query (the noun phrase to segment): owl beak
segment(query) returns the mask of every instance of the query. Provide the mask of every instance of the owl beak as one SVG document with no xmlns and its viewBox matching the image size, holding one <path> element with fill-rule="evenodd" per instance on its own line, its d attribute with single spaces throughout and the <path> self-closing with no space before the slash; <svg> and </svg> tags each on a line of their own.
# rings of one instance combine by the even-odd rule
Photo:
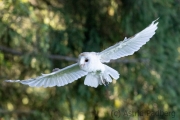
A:
<svg viewBox="0 0 180 120">
<path fill-rule="evenodd" d="M 80 67 L 84 67 L 84 64 L 80 64 Z"/>
<path fill-rule="evenodd" d="M 84 67 L 85 63 L 84 64 L 85 58 L 83 56 L 81 59 L 80 57 L 79 65 L 81 68 Z"/>
</svg>

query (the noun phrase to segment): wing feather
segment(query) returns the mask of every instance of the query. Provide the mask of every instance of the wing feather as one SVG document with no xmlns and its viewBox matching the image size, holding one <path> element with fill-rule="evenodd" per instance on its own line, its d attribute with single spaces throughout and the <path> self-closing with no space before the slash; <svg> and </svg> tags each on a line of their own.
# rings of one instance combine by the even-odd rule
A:
<svg viewBox="0 0 180 120">
<path fill-rule="evenodd" d="M 84 71 L 80 69 L 78 64 L 77 63 L 72 65 L 71 65 L 62 69 L 60 69 L 57 71 L 47 74 L 43 74 L 40 76 L 36 78 L 33 78 L 25 80 L 5 80 L 8 82 L 20 82 L 20 83 L 28 85 L 32 87 L 48 87 L 59 86 L 63 86 L 69 83 L 71 83 L 76 80 L 88 74 Z"/>
<path fill-rule="evenodd" d="M 134 36 L 127 39 L 126 36 L 124 40 L 110 47 L 99 53 L 100 59 L 102 63 L 109 62 L 110 62 L 111 59 L 115 59 L 130 55 L 134 54 L 134 52 L 138 51 L 140 48 L 141 47 L 148 42 L 153 35 L 154 35 L 157 28 L 158 22 L 156 22 L 158 19 L 154 21 L 153 21 L 150 25 L 140 32 L 134 35 Z"/>
</svg>

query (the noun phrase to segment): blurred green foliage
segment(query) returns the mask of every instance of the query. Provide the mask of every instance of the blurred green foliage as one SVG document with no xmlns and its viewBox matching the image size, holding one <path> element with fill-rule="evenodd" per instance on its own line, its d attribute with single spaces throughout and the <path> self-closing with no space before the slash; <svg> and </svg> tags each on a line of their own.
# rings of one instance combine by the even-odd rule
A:
<svg viewBox="0 0 180 120">
<path fill-rule="evenodd" d="M 102 0 L 101 1 L 95 0 L 50 0 L 0 0 L 0 86 L 0 120 L 30 120 L 34 119 L 39 120 L 73 120 L 120 119 L 131 119 L 135 120 L 140 119 L 147 120 L 154 119 L 158 120 L 180 119 L 180 87 L 179 89 L 180 81 L 180 23 L 179 15 L 180 11 L 180 0 Z M 111 83 L 108 87 L 100 86 L 96 89 L 83 85 L 84 78 L 63 87 L 41 88 L 33 88 L 17 83 L 5 83 L 4 80 L 9 79 L 25 79 L 38 76 L 41 73 L 49 73 L 55 67 L 62 68 L 75 62 L 68 60 L 59 60 L 47 57 L 49 55 L 60 55 L 73 57 L 77 57 L 79 53 L 86 51 L 101 51 L 106 48 L 127 37 L 131 36 L 148 26 L 151 22 L 160 17 L 157 32 L 149 42 L 137 52 L 133 55 L 122 59 L 127 59 L 127 62 L 120 62 L 110 63 L 109 65 L 119 71 L 121 75 L 120 79 Z M 132 114 L 140 111 L 148 111 L 155 112 L 160 111 L 172 113 L 170 114 L 147 114 Z M 128 114 L 127 112 L 133 112 Z"/>
</svg>

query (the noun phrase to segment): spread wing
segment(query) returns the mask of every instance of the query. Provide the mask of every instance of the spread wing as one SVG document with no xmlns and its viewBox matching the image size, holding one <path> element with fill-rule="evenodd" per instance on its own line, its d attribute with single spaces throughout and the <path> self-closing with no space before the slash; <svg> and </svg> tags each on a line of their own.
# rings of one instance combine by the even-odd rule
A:
<svg viewBox="0 0 180 120">
<path fill-rule="evenodd" d="M 111 59 L 115 59 L 130 55 L 134 54 L 134 52 L 138 51 L 140 48 L 141 47 L 149 41 L 151 37 L 155 34 L 155 30 L 157 29 L 158 22 L 155 22 L 158 20 L 154 20 L 156 21 L 153 21 L 150 25 L 140 32 L 136 34 L 132 37 L 128 38 L 128 39 L 126 38 L 122 41 L 118 43 L 113 46 L 110 47 L 99 53 L 100 59 L 102 63 L 106 62 L 110 62 Z"/>
<path fill-rule="evenodd" d="M 20 83 L 28 85 L 32 87 L 48 87 L 59 86 L 63 86 L 76 80 L 88 74 L 84 71 L 80 69 L 78 64 L 77 63 L 72 65 L 71 65 L 62 69 L 60 69 L 54 72 L 47 74 L 43 74 L 40 76 L 36 78 L 32 78 L 27 80 L 5 80 L 8 82 L 20 82 Z"/>
</svg>

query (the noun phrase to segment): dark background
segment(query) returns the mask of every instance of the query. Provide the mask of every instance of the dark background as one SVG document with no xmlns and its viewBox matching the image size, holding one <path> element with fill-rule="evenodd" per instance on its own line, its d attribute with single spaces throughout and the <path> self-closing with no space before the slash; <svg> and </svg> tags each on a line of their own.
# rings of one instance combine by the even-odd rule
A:
<svg viewBox="0 0 180 120">
<path fill-rule="evenodd" d="M 0 120 L 87 120 L 93 120 L 128 119 L 135 120 L 140 119 L 144 120 L 161 119 L 165 120 L 174 119 L 178 120 L 180 116 L 180 86 L 180 16 L 180 0 L 86 0 L 1 0 L 0 3 Z M 42 88 L 33 88 L 17 83 L 7 83 L 3 80 L 12 79 L 26 79 L 38 76 L 42 73 L 47 73 L 51 72 L 53 68 L 62 68 L 76 62 L 78 54 L 85 51 L 93 51 L 98 52 L 124 39 L 124 37 L 130 37 L 148 26 L 151 22 L 160 17 L 157 32 L 149 42 L 133 55 L 118 60 L 107 64 L 117 70 L 121 75 L 120 79 L 110 84 L 109 87 L 101 86 L 95 89 L 84 85 L 84 78 L 62 87 Z"/>
</svg>

